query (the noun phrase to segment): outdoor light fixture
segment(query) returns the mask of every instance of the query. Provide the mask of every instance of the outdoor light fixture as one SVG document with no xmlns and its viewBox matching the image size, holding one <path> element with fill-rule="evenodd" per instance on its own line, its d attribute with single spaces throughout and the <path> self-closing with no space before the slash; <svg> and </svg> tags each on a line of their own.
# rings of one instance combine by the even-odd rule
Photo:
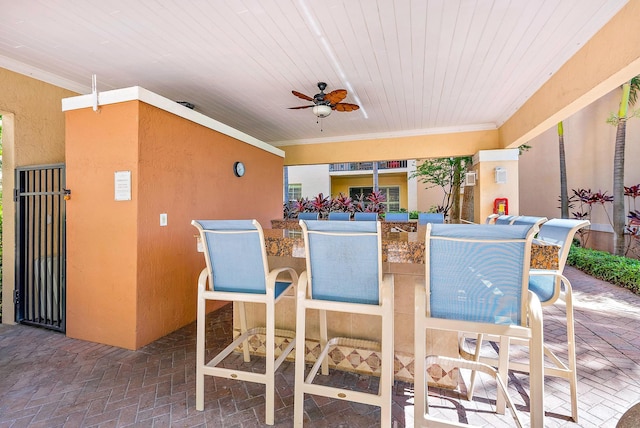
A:
<svg viewBox="0 0 640 428">
<path fill-rule="evenodd" d="M 313 112 L 317 117 L 322 118 L 328 117 L 331 114 L 332 110 L 331 106 L 322 104 L 318 105 L 315 105 L 312 109 Z"/>
<path fill-rule="evenodd" d="M 496 167 L 495 170 L 495 183 L 500 184 L 506 184 L 507 182 L 507 171 L 505 168 L 501 167 Z"/>
<path fill-rule="evenodd" d="M 476 184 L 476 172 L 474 171 L 470 172 L 466 172 L 465 175 L 465 186 L 475 186 Z"/>
</svg>

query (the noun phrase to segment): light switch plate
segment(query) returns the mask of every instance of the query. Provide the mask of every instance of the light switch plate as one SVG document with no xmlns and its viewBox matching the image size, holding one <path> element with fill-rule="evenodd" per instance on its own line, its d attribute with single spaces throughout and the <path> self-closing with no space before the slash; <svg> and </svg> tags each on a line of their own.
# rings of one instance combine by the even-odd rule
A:
<svg viewBox="0 0 640 428">
<path fill-rule="evenodd" d="M 167 226 L 167 220 L 168 222 L 167 214 L 165 213 L 161 213 L 160 216 L 160 226 Z"/>
</svg>

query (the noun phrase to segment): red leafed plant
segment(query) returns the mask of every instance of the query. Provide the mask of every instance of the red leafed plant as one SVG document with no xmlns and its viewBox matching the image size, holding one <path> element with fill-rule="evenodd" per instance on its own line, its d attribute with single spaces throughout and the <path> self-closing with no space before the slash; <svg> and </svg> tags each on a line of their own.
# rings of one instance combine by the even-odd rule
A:
<svg viewBox="0 0 640 428">
<path fill-rule="evenodd" d="M 296 218 L 300 213 L 307 212 L 319 212 L 321 218 L 326 218 L 329 212 L 347 212 L 351 213 L 358 212 L 372 212 L 381 213 L 385 211 L 385 206 L 386 196 L 380 191 L 375 191 L 367 195 L 361 194 L 354 200 L 350 196 L 340 193 L 336 198 L 326 197 L 321 193 L 311 199 L 303 198 L 291 202 L 290 207 L 284 206 L 284 218 Z"/>
<path fill-rule="evenodd" d="M 310 200 L 310 212 L 319 212 L 321 217 L 326 217 L 326 216 L 330 210 L 331 204 L 331 200 L 329 196 L 325 197 L 322 192 L 317 195 L 317 196 Z"/>
<path fill-rule="evenodd" d="M 365 212 L 373 212 L 378 213 L 386 211 L 383 204 L 386 200 L 385 195 L 380 191 L 373 191 L 366 199 L 370 202 L 366 207 Z"/>
<path fill-rule="evenodd" d="M 347 196 L 342 193 L 340 193 L 338 197 L 334 198 L 331 202 L 331 212 L 347 212 L 351 213 L 354 212 L 354 203 L 351 197 Z"/>
</svg>

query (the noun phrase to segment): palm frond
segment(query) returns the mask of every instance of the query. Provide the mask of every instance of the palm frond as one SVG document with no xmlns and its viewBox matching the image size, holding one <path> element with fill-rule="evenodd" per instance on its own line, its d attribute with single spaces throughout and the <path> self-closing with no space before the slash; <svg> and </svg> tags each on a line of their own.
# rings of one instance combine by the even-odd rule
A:
<svg viewBox="0 0 640 428">
<path fill-rule="evenodd" d="M 629 106 L 634 105 L 637 100 L 638 96 L 638 94 L 640 91 L 640 75 L 633 77 L 630 81 L 630 83 Z"/>
</svg>

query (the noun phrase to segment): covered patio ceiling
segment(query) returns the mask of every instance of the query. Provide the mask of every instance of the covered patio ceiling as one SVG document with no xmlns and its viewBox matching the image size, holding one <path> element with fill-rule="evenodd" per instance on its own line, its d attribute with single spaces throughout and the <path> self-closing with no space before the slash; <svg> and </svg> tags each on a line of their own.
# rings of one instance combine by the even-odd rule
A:
<svg viewBox="0 0 640 428">
<path fill-rule="evenodd" d="M 414 1 L 402 0 L 217 0 L 213 1 L 36 0 L 4 2 L 0 15 L 0 66 L 82 93 L 90 93 L 92 74 L 96 74 L 99 91 L 138 85 L 173 100 L 194 103 L 195 110 L 259 139 L 277 146 L 303 143 L 495 129 L 501 126 L 568 60 L 626 4 L 628 0 L 445 0 Z M 313 98 L 319 81 L 327 82 L 327 91 L 343 88 L 349 90 L 345 102 L 357 104 L 362 108 L 353 112 L 334 112 L 320 125 L 310 109 L 291 110 L 287 108 L 311 104 L 291 94 L 294 89 Z"/>
</svg>

